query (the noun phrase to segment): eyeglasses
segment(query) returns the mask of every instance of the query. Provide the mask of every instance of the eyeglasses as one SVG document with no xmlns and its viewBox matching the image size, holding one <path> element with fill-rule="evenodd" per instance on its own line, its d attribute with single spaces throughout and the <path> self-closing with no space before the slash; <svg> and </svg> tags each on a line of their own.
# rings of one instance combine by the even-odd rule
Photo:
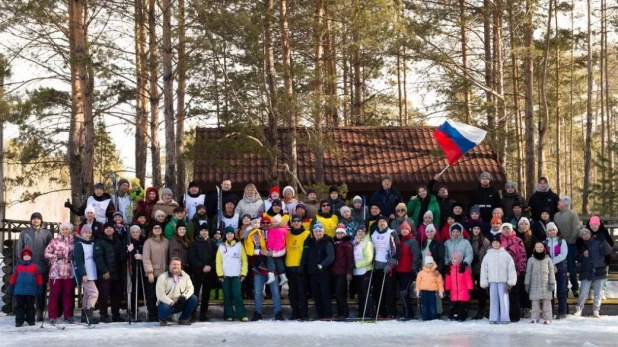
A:
<svg viewBox="0 0 618 347">
<path fill-rule="evenodd" d="M 406 210 L 404 209 L 397 209 L 396 212 L 406 212 Z"/>
<path fill-rule="evenodd" d="M 323 204 L 320 206 L 325 207 L 330 207 L 330 204 Z"/>
<path fill-rule="evenodd" d="M 269 225 L 272 223 L 266 222 L 262 222 L 261 225 Z"/>
<path fill-rule="evenodd" d="M 302 221 L 297 219 L 292 221 L 295 223 L 301 222 Z"/>
</svg>

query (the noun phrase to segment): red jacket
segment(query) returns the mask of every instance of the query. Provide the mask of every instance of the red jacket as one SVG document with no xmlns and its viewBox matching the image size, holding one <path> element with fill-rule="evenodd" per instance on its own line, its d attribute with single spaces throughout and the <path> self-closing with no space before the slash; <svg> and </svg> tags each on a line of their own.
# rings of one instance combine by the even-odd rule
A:
<svg viewBox="0 0 618 347">
<path fill-rule="evenodd" d="M 331 266 L 331 273 L 334 275 L 339 275 L 348 274 L 352 275 L 352 271 L 354 267 L 355 261 L 354 263 L 353 247 L 349 237 L 346 236 L 342 239 L 334 239 L 335 258 Z"/>
<path fill-rule="evenodd" d="M 445 280 L 445 290 L 450 292 L 450 300 L 453 301 L 466 302 L 470 300 L 470 296 L 469 291 L 474 289 L 472 277 L 469 266 L 466 268 L 464 273 L 459 273 L 459 265 L 451 265 L 450 274 L 447 274 Z"/>
<path fill-rule="evenodd" d="M 450 230 L 450 226 L 447 222 L 441 229 L 440 231 L 439 238 L 440 240 L 444 240 L 444 242 L 450 239 L 450 233 L 449 228 Z M 469 235 L 467 230 L 464 227 L 462 231 L 463 237 L 465 239 L 469 239 Z"/>
<path fill-rule="evenodd" d="M 421 257 L 420 252 L 420 248 L 413 234 L 411 233 L 405 236 L 400 235 L 400 244 L 401 254 L 397 265 L 396 272 L 402 272 L 406 273 L 411 272 L 417 273 L 420 269 L 420 261 Z"/>
</svg>

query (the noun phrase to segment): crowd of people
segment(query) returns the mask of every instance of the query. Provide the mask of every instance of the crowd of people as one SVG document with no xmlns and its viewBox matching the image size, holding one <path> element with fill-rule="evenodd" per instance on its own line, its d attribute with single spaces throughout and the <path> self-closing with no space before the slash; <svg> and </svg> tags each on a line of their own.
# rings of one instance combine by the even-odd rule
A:
<svg viewBox="0 0 618 347">
<path fill-rule="evenodd" d="M 63 222 L 56 237 L 42 227 L 42 214 L 32 213 L 31 226 L 20 233 L 16 249 L 21 259 L 10 279 L 10 290 L 17 303 L 16 326 L 44 319 L 45 309 L 53 325 L 61 319 L 72 324 L 75 286 L 82 286 L 82 324 L 124 322 L 129 317 L 121 315 L 121 302 L 127 291 L 146 301 L 148 320 L 166 326 L 172 314 L 179 313 L 178 325 L 209 321 L 209 300 L 223 299 L 223 320 L 249 321 L 242 299 L 254 299 L 253 321 L 262 320 L 263 298 L 272 298 L 275 320 L 283 320 L 280 295 L 285 291 L 291 307 L 290 320 L 330 319 L 341 320 L 351 318 L 347 299 L 358 299 L 357 318 L 410 320 L 416 315 L 410 298 L 416 296 L 423 320 L 434 320 L 446 313 L 453 321 L 489 318 L 489 324 L 506 324 L 524 319 L 545 324 L 568 317 L 568 287 L 578 299 L 574 315 L 580 316 L 589 292 L 594 292 L 593 316 L 598 318 L 614 240 L 596 215 L 582 228 L 577 214 L 571 208 L 572 198 L 553 193 L 545 176 L 539 179 L 535 193 L 525 202 L 509 181 L 501 193 L 493 186 L 489 173 L 481 173 L 478 186 L 466 202 L 451 200 L 447 186 L 441 185 L 433 192 L 440 175 L 436 175 L 427 185 L 421 185 L 406 204 L 389 176 L 384 177 L 379 188 L 368 201 L 355 195 L 347 207 L 336 186 L 330 187 L 328 195 L 320 200 L 315 190 L 309 189 L 304 200 L 299 199 L 293 187 L 272 187 L 263 199 L 253 184 L 248 184 L 241 199 L 233 193 L 231 180 L 222 181 L 220 195 L 207 196 L 194 181 L 177 202 L 171 189 L 148 188 L 140 201 L 129 200 L 129 182 L 121 179 L 114 195 L 107 194 L 100 183 L 80 208 L 68 202 L 64 205 L 84 220 L 78 227 Z M 309 317 L 308 298 L 312 297 L 318 317 Z M 470 299 L 478 300 L 477 315 L 469 315 Z M 129 300 L 128 315 L 138 311 L 138 300 Z M 336 312 L 332 312 L 331 299 L 336 299 Z M 580 263 L 579 280 L 575 261 Z M 402 309 L 398 311 L 397 300 L 401 300 Z"/>
</svg>

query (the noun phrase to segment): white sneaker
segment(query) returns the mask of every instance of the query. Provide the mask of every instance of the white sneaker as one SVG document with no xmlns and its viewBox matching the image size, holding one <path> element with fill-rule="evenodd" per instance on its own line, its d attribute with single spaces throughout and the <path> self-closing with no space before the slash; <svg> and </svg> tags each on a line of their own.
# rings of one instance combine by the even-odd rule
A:
<svg viewBox="0 0 618 347">
<path fill-rule="evenodd" d="M 607 299 L 606 296 L 605 291 L 604 289 L 601 293 L 601 300 L 605 300 Z"/>
<path fill-rule="evenodd" d="M 266 282 L 267 285 L 275 281 L 275 277 L 273 272 L 269 272 L 268 275 L 268 280 Z"/>
<path fill-rule="evenodd" d="M 600 314 L 598 313 L 600 312 L 593 312 L 593 317 L 596 318 L 601 318 Z"/>
<path fill-rule="evenodd" d="M 573 316 L 580 317 L 582 314 L 582 309 L 578 308 L 577 307 L 576 312 L 573 313 Z"/>
<path fill-rule="evenodd" d="M 286 274 L 281 274 L 280 277 L 280 281 L 279 285 L 282 286 L 287 283 L 288 283 L 288 280 Z"/>
</svg>

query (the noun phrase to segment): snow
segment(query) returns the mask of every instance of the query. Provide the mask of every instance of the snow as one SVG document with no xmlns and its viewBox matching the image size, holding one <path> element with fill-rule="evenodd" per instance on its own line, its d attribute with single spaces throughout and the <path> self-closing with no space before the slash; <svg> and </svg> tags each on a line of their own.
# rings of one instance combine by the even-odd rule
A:
<svg viewBox="0 0 618 347">
<path fill-rule="evenodd" d="M 489 325 L 487 320 L 460 323 L 444 321 L 421 322 L 417 321 L 401 322 L 393 321 L 374 323 L 312 322 L 276 322 L 267 320 L 249 323 L 216 321 L 209 323 L 195 323 L 191 326 L 179 326 L 159 327 L 157 323 L 140 323 L 129 325 L 125 323 L 99 324 L 93 330 L 77 325 L 70 325 L 62 332 L 46 324 L 46 328 L 40 330 L 40 323 L 31 327 L 14 328 L 14 316 L 1 316 L 0 321 L 0 346 L 60 346 L 83 345 L 87 343 L 88 347 L 119 345 L 126 347 L 147 345 L 151 347 L 163 346 L 232 345 L 236 347 L 247 346 L 336 346 L 340 347 L 355 346 L 400 346 L 409 345 L 456 346 L 498 346 L 502 347 L 519 346 L 610 346 L 612 340 L 618 338 L 618 316 L 603 316 L 599 319 L 569 316 L 566 320 L 555 321 L 550 325 L 530 324 L 527 320 L 507 325 Z"/>
</svg>

